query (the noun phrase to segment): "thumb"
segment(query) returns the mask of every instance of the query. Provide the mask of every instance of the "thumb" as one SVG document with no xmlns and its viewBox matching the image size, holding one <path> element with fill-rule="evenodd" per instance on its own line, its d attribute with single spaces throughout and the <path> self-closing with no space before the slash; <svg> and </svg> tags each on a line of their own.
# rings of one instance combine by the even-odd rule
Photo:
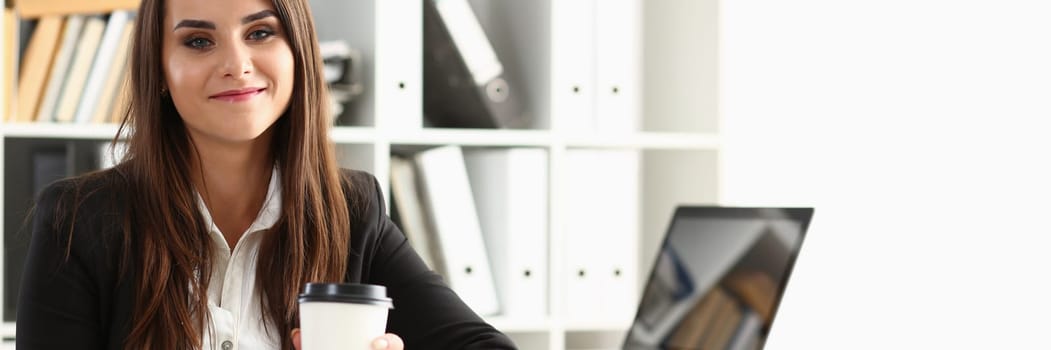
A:
<svg viewBox="0 0 1051 350">
<path fill-rule="evenodd" d="M 291 340 L 293 345 L 296 350 L 301 350 L 301 344 L 300 333 L 301 333 L 299 328 L 296 328 L 292 330 L 291 335 Z"/>
</svg>

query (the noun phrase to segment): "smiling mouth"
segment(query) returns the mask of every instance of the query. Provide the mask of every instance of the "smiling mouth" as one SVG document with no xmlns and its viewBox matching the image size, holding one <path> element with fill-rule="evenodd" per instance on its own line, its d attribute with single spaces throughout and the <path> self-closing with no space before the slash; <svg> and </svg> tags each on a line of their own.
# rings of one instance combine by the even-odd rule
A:
<svg viewBox="0 0 1051 350">
<path fill-rule="evenodd" d="M 250 88 L 248 89 L 243 89 L 227 91 L 208 97 L 211 99 L 230 102 L 239 102 L 246 101 L 260 94 L 266 90 L 266 88 Z"/>
</svg>

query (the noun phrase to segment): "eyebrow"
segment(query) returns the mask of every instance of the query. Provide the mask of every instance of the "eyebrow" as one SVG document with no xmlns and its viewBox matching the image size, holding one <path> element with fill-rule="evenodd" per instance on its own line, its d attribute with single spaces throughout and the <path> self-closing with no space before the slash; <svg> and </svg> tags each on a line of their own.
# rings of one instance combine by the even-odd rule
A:
<svg viewBox="0 0 1051 350">
<path fill-rule="evenodd" d="M 212 30 L 217 29 L 215 23 L 209 21 L 188 19 L 186 20 L 182 20 L 172 29 L 174 30 L 185 27 L 191 28 L 210 29 Z M 240 20 L 242 24 L 247 24 L 268 17 L 277 17 L 277 14 L 272 10 L 267 9 L 244 17 Z"/>
</svg>

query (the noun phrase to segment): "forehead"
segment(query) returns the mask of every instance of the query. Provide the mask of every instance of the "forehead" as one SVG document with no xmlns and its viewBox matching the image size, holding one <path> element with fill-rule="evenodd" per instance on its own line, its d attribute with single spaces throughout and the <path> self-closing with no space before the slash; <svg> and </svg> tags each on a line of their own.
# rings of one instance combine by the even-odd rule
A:
<svg viewBox="0 0 1051 350">
<path fill-rule="evenodd" d="M 248 15 L 254 14 L 264 10 L 275 10 L 270 0 L 167 0 L 165 8 L 165 27 L 169 28 L 179 21 L 184 20 L 200 20 L 212 22 L 218 25 L 240 24 L 241 19 Z"/>
</svg>

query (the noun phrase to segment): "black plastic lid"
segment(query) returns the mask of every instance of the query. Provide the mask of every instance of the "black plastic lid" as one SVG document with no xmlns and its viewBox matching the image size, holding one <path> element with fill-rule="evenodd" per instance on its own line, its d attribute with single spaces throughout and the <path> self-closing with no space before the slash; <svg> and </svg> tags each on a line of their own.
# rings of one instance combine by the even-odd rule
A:
<svg viewBox="0 0 1051 350">
<path fill-rule="evenodd" d="M 303 293 L 299 295 L 299 302 L 335 302 L 361 304 L 383 306 L 389 308 L 393 308 L 392 300 L 386 296 L 386 290 L 385 286 L 366 284 L 313 283 L 307 283 L 304 288 Z"/>
</svg>

